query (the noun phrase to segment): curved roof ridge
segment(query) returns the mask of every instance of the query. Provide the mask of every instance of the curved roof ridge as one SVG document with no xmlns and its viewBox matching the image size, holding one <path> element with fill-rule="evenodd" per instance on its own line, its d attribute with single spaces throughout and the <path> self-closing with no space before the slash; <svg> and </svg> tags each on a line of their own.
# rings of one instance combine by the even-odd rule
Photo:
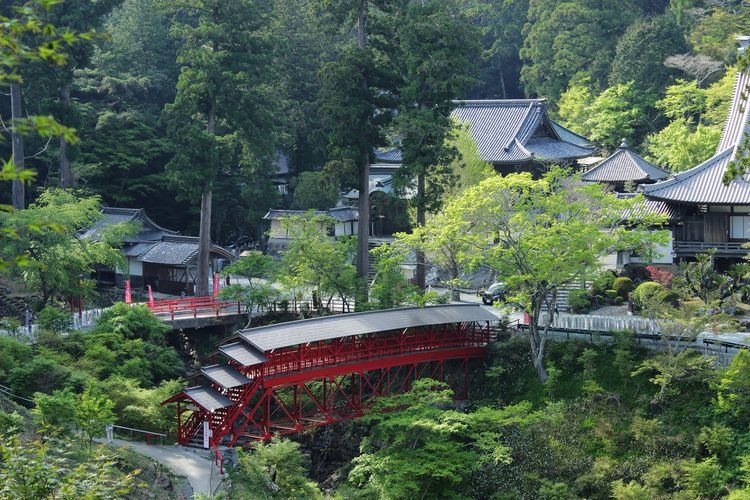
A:
<svg viewBox="0 0 750 500">
<path fill-rule="evenodd" d="M 748 106 L 750 98 L 750 71 L 738 72 L 735 81 L 732 98 L 719 142 L 717 146 L 716 153 L 717 154 L 729 147 L 739 144 L 745 132 L 750 131 L 750 106 Z"/>
<path fill-rule="evenodd" d="M 718 160 L 723 159 L 723 157 L 732 152 L 733 148 L 728 148 L 721 152 L 711 157 L 695 167 L 691 169 L 677 173 L 671 178 L 649 186 L 644 186 L 644 191 L 654 189 L 658 186 L 665 187 L 668 183 L 673 184 L 686 180 L 700 173 L 714 164 Z"/>
<path fill-rule="evenodd" d="M 526 112 L 523 117 L 520 121 L 513 134 L 511 135 L 509 140 L 504 147 L 506 150 L 510 148 L 511 144 L 518 141 L 518 136 L 522 129 L 527 125 L 529 116 L 534 108 L 534 103 L 530 102 L 527 108 Z"/>
<path fill-rule="evenodd" d="M 546 103 L 546 99 L 542 98 L 534 99 L 530 98 L 528 99 L 486 99 L 464 100 L 453 100 L 452 103 L 456 105 L 465 106 L 485 106 L 491 104 L 500 104 L 508 106 L 512 105 L 515 106 L 523 106 L 536 103 L 538 104 L 542 103 Z"/>
</svg>

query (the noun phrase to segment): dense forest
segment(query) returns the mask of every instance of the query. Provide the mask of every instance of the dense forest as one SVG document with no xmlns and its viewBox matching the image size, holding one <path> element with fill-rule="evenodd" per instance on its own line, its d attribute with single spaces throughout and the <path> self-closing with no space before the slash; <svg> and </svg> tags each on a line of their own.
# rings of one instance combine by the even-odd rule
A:
<svg viewBox="0 0 750 500">
<path fill-rule="evenodd" d="M 37 172 L 26 196 L 30 202 L 46 187 L 75 186 L 81 193 L 99 195 L 106 205 L 145 208 L 155 220 L 166 227 L 197 234 L 202 192 L 213 192 L 212 237 L 227 246 L 243 236 L 260 238 L 260 218 L 270 207 L 329 208 L 332 192 L 356 186 L 359 151 L 399 144 L 409 151 L 409 131 L 424 126 L 412 103 L 437 103 L 452 99 L 546 97 L 560 122 L 598 143 L 602 157 L 625 139 L 647 158 L 678 172 L 709 156 L 718 138 L 731 88 L 736 34 L 750 30 L 750 8 L 745 1 L 717 0 L 628 1 L 492 0 L 421 2 L 419 9 L 407 2 L 360 2 L 291 0 L 224 2 L 165 2 L 158 0 L 67 1 L 53 6 L 45 16 L 52 24 L 94 36 L 72 46 L 66 66 L 55 66 L 42 60 L 20 66 L 21 115 L 48 115 L 77 131 L 78 139 L 25 136 L 25 166 Z M 291 172 L 291 195 L 281 195 L 272 182 L 282 162 Z M 417 82 L 426 71 L 419 64 L 428 55 L 450 70 L 443 74 L 431 67 L 429 77 L 443 83 Z M 362 114 L 374 109 L 396 109 L 369 123 Z M 444 32 L 429 34 L 419 20 L 427 17 Z M 0 115 L 10 123 L 11 99 L 0 102 Z M 1 142 L 0 156 L 10 158 L 11 141 Z M 0 12 L 8 13 L 21 2 L 5 1 Z M 10 189 L 2 190 L 0 201 L 10 201 Z M 424 168 L 413 161 L 411 176 Z M 355 88 L 364 75 L 367 88 Z M 210 57 L 203 49 L 213 44 Z"/>
</svg>

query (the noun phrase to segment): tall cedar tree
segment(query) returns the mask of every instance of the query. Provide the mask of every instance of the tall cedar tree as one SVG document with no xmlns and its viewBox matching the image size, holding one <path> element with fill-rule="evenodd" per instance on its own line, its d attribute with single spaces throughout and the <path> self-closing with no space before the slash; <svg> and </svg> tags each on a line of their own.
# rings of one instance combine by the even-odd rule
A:
<svg viewBox="0 0 750 500">
<path fill-rule="evenodd" d="M 355 19 L 356 31 L 356 41 L 345 41 L 336 61 L 324 64 L 321 70 L 322 85 L 320 95 L 323 123 L 328 132 L 329 161 L 325 169 L 344 179 L 356 179 L 356 186 L 360 194 L 358 204 L 359 220 L 356 264 L 357 274 L 361 281 L 360 297 L 366 300 L 369 265 L 369 170 L 373 149 L 383 144 L 383 127 L 390 117 L 390 113 L 377 113 L 378 108 L 383 108 L 390 94 L 383 84 L 383 69 L 376 66 L 376 61 L 383 62 L 368 42 L 368 24 L 373 11 L 383 15 L 382 6 L 392 7 L 387 0 L 379 1 L 357 0 L 353 2 L 331 0 L 327 5 L 347 19 Z"/>
<path fill-rule="evenodd" d="M 402 139 L 403 168 L 398 171 L 399 177 L 416 181 L 416 195 L 413 199 L 417 212 L 417 225 L 425 225 L 427 211 L 437 211 L 446 186 L 447 166 L 457 151 L 447 142 L 452 128 L 450 113 L 454 106 L 453 100 L 463 94 L 475 80 L 471 77 L 476 69 L 473 63 L 480 54 L 480 32 L 462 12 L 460 1 L 428 0 L 419 2 L 411 2 L 405 10 L 400 39 L 403 84 L 400 90 L 402 100 L 395 126 Z M 425 288 L 425 260 L 422 252 L 418 252 L 416 278 L 418 287 Z"/>
<path fill-rule="evenodd" d="M 215 183 L 235 165 L 254 167 L 265 160 L 269 162 L 273 148 L 273 117 L 270 106 L 270 85 L 272 81 L 273 43 L 268 30 L 268 2 L 241 0 L 230 2 L 219 0 L 178 0 L 173 3 L 175 18 L 170 32 L 179 41 L 178 60 L 181 68 L 175 100 L 165 108 L 169 132 L 175 144 L 175 154 L 166 168 L 187 199 L 201 198 L 200 236 L 196 295 L 207 295 L 211 223 L 212 195 Z"/>
</svg>

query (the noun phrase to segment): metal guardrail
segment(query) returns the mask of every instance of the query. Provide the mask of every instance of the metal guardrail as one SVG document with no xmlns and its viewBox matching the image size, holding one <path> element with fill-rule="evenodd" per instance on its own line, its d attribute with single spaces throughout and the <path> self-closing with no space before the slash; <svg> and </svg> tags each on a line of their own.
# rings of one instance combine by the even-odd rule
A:
<svg viewBox="0 0 750 500">
<path fill-rule="evenodd" d="M 130 441 L 134 441 L 134 435 L 143 434 L 145 440 L 147 444 L 156 444 L 151 442 L 152 439 L 159 438 L 159 445 L 163 445 L 163 439 L 167 438 L 167 434 L 126 427 L 117 425 L 112 425 L 112 435 L 107 435 L 107 438 L 110 439 L 115 437 L 115 429 L 119 429 L 124 430 L 129 432 Z"/>
</svg>

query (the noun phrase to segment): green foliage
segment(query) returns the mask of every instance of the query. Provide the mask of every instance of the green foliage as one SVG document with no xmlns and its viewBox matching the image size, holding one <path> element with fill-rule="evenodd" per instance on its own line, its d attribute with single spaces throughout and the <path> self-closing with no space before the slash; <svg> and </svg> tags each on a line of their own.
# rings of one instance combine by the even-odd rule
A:
<svg viewBox="0 0 750 500">
<path fill-rule="evenodd" d="M 33 356 L 32 348 L 25 344 L 12 338 L 5 336 L 0 336 L 0 381 L 5 382 L 11 370 L 31 360 Z"/>
<path fill-rule="evenodd" d="M 138 471 L 128 474 L 120 472 L 113 457 L 102 449 L 97 449 L 89 460 L 79 463 L 75 459 L 69 442 L 56 440 L 43 443 L 35 440 L 21 443 L 17 438 L 3 440 L 0 446 L 0 496 L 12 500 L 51 498 L 71 499 L 76 498 L 121 498 L 131 490 Z"/>
<path fill-rule="evenodd" d="M 274 286 L 263 280 L 273 277 L 278 266 L 272 257 L 258 252 L 251 252 L 247 255 L 242 257 L 223 270 L 222 275 L 238 275 L 247 279 L 247 285 L 231 285 L 221 290 L 220 297 L 242 302 L 249 313 L 251 322 L 253 313 L 258 307 L 267 306 L 281 294 Z"/>
<path fill-rule="evenodd" d="M 679 306 L 680 297 L 678 293 L 674 291 L 670 290 L 663 290 L 652 297 L 657 303 L 667 305 L 674 308 Z"/>
<path fill-rule="evenodd" d="M 584 79 L 579 81 L 574 81 L 560 98 L 558 115 L 564 125 L 609 149 L 615 149 L 624 138 L 631 144 L 636 143 L 646 106 L 651 103 L 644 101 L 644 96 L 637 91 L 633 81 L 615 85 L 597 94 L 589 88 L 590 80 Z"/>
<path fill-rule="evenodd" d="M 292 288 L 308 287 L 314 289 L 321 301 L 326 304 L 335 296 L 340 298 L 346 305 L 355 292 L 357 283 L 356 268 L 351 264 L 354 255 L 356 240 L 352 238 L 332 239 L 326 233 L 326 228 L 335 221 L 327 217 L 293 217 L 284 221 L 292 240 L 289 244 L 287 251 L 283 254 L 279 272 L 279 280 Z"/>
<path fill-rule="evenodd" d="M 335 206 L 338 198 L 338 190 L 336 184 L 332 182 L 328 176 L 321 172 L 311 172 L 309 171 L 300 173 L 292 184 L 293 194 L 292 208 L 305 210 L 312 209 L 325 210 Z"/>
<path fill-rule="evenodd" d="M 510 459 L 509 449 L 501 443 L 501 428 L 524 420 L 528 407 L 511 407 L 501 410 L 482 408 L 469 414 L 443 409 L 453 395 L 446 385 L 429 379 L 416 380 L 409 393 L 378 399 L 372 412 L 364 418 L 374 424 L 371 435 L 361 444 L 362 454 L 355 459 L 355 465 L 348 477 L 348 482 L 369 494 L 382 498 L 404 498 L 417 495 L 428 497 L 455 497 L 465 490 L 472 471 L 486 465 L 508 463 Z"/>
<path fill-rule="evenodd" d="M 669 81 L 670 71 L 663 63 L 665 58 L 670 55 L 683 53 L 687 51 L 687 47 L 682 30 L 674 16 L 668 14 L 639 20 L 630 25 L 618 40 L 615 54 L 609 74 L 609 85 L 626 84 L 630 82 L 637 82 L 639 93 L 651 96 L 658 96 Z"/>
<path fill-rule="evenodd" d="M 692 128 L 685 119 L 680 118 L 673 121 L 657 133 L 648 137 L 646 147 L 648 151 L 647 159 L 662 167 L 675 172 L 680 172 L 697 166 L 713 155 L 721 134 L 721 128 L 717 126 L 706 126 L 699 124 Z"/>
<path fill-rule="evenodd" d="M 0 410 L 0 439 L 4 440 L 21 432 L 25 423 L 25 419 L 17 412 L 10 413 Z"/>
<path fill-rule="evenodd" d="M 103 312 L 102 316 L 98 319 L 95 330 L 98 333 L 114 333 L 128 340 L 138 339 L 157 344 L 163 343 L 165 334 L 170 331 L 170 327 L 158 318 L 144 305 L 131 305 L 119 302 Z"/>
<path fill-rule="evenodd" d="M 42 431 L 46 434 L 55 435 L 66 432 L 72 429 L 76 422 L 75 417 L 77 398 L 70 389 L 56 391 L 50 394 L 36 393 L 34 396 L 34 407 L 32 412 L 38 421 Z"/>
<path fill-rule="evenodd" d="M 33 358 L 29 362 L 11 369 L 8 376 L 8 383 L 15 393 L 27 397 L 31 397 L 35 392 L 50 393 L 57 389 L 61 389 L 70 382 L 72 374 L 70 368 L 50 358 L 38 355 Z"/>
<path fill-rule="evenodd" d="M 416 291 L 414 286 L 407 283 L 400 266 L 404 258 L 403 249 L 393 245 L 381 245 L 371 251 L 375 256 L 375 276 L 370 291 L 370 300 L 374 307 L 380 309 L 389 309 L 406 304 Z"/>
<path fill-rule="evenodd" d="M 659 283 L 651 281 L 647 281 L 638 285 L 633 293 L 633 300 L 636 306 L 640 308 L 644 308 L 651 304 L 655 297 L 659 294 L 664 291 L 663 286 Z"/>
<path fill-rule="evenodd" d="M 711 457 L 698 462 L 683 464 L 684 474 L 681 484 L 685 489 L 687 494 L 691 494 L 699 498 L 714 498 L 724 492 L 727 478 L 727 474 L 723 471 L 716 457 Z"/>
<path fill-rule="evenodd" d="M 23 254 L 27 256 L 26 266 L 13 270 L 29 288 L 41 293 L 45 304 L 53 299 L 79 295 L 88 289 L 81 286 L 81 276 L 91 270 L 96 264 L 124 267 L 122 254 L 106 242 L 77 238 L 78 233 L 90 227 L 100 218 L 99 201 L 97 197 L 79 197 L 71 192 L 55 189 L 43 191 L 35 203 L 0 220 L 0 227 L 14 231 L 18 237 L 7 241 L 0 247 L 0 254 L 7 256 Z"/>
<path fill-rule="evenodd" d="M 627 277 L 618 277 L 613 281 L 612 285 L 612 289 L 616 291 L 617 295 L 618 295 L 624 298 L 631 292 L 633 291 L 634 287 L 633 281 Z"/>
<path fill-rule="evenodd" d="M 716 389 L 717 393 L 716 406 L 719 412 L 728 415 L 742 425 L 750 422 L 750 379 L 750 353 L 744 349 L 739 351 L 727 368 L 720 373 Z"/>
<path fill-rule="evenodd" d="M 277 498 L 322 499 L 323 495 L 314 483 L 306 477 L 307 457 L 301 452 L 299 443 L 286 439 L 275 438 L 269 443 L 256 443 L 250 451 L 237 450 L 237 465 L 229 471 L 232 482 L 232 495 L 239 498 L 261 495 L 265 498 Z"/>
<path fill-rule="evenodd" d="M 88 439 L 89 451 L 94 438 L 102 436 L 106 425 L 114 423 L 117 418 L 113 412 L 114 403 L 103 395 L 96 394 L 90 389 L 86 389 L 78 398 L 74 410 L 74 416 L 75 422 L 83 437 Z"/>
<path fill-rule="evenodd" d="M 527 94 L 543 96 L 555 103 L 572 79 L 589 77 L 595 88 L 603 88 L 608 76 L 618 38 L 632 21 L 637 10 L 630 1 L 618 2 L 611 0 L 596 2 L 581 0 L 566 2 L 555 0 L 534 0 L 529 3 L 527 22 L 523 30 L 525 36 L 520 56 L 524 63 L 521 72 L 521 80 Z M 615 11 L 619 15 L 609 15 Z"/>
<path fill-rule="evenodd" d="M 580 186 L 563 171 L 554 169 L 540 180 L 533 180 L 530 174 L 513 174 L 503 177 L 492 177 L 469 189 L 446 208 L 445 213 L 457 219 L 458 227 L 467 228 L 466 233 L 457 235 L 468 248 L 474 247 L 475 251 L 467 255 L 475 265 L 484 264 L 492 268 L 506 281 L 513 293 L 507 301 L 522 304 L 531 315 L 531 336 L 532 358 L 542 381 L 546 378 L 543 361 L 544 345 L 549 324 L 538 326 L 538 320 L 543 305 L 553 311 L 556 305 L 554 290 L 581 279 L 597 267 L 597 256 L 611 252 L 613 247 L 622 248 L 652 244 L 664 235 L 657 233 L 647 234 L 641 225 L 650 223 L 642 219 L 628 229 L 614 222 L 634 199 L 625 202 L 605 193 L 600 186 Z M 602 232 L 601 227 L 617 227 L 613 232 Z"/>
<path fill-rule="evenodd" d="M 567 303 L 572 312 L 575 313 L 584 314 L 588 312 L 592 309 L 592 297 L 590 291 L 583 289 L 576 289 L 569 292 L 567 299 Z"/>
<path fill-rule="evenodd" d="M 457 151 L 457 155 L 453 159 L 450 164 L 451 177 L 455 179 L 454 185 L 449 188 L 448 193 L 451 196 L 459 195 L 467 188 L 473 186 L 495 174 L 494 167 L 480 156 L 477 147 L 476 142 L 471 135 L 466 124 L 454 123 L 453 135 L 450 139 L 452 146 Z"/>
</svg>

